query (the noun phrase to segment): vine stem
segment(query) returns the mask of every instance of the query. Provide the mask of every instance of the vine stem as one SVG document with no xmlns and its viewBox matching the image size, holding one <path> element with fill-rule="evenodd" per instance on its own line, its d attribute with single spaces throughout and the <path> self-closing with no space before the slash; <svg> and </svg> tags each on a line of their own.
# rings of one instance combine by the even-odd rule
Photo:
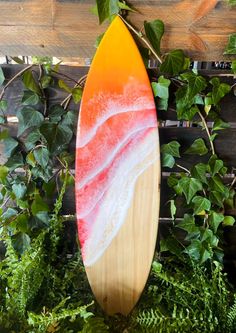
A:
<svg viewBox="0 0 236 333">
<path fill-rule="evenodd" d="M 34 65 L 35 64 L 31 64 L 20 71 L 7 82 L 7 83 L 3 88 L 0 95 L 0 101 L 1 101 L 7 88 L 10 86 L 13 81 L 19 77 L 25 72 L 29 69 L 33 67 Z"/>
<path fill-rule="evenodd" d="M 190 174 L 190 171 L 186 168 L 178 164 L 176 164 L 177 167 L 183 170 L 189 174 Z"/>
<path fill-rule="evenodd" d="M 72 97 L 72 93 L 70 93 L 61 103 L 60 105 L 66 110 L 70 102 Z M 79 87 L 83 88 L 82 83 L 85 80 L 87 76 L 87 73 L 86 75 L 82 76 L 78 82 L 77 81 L 73 88 L 75 88 Z"/>
<path fill-rule="evenodd" d="M 127 27 L 135 33 L 143 42 L 149 49 L 153 54 L 157 60 L 158 60 L 160 64 L 162 64 L 162 60 L 161 58 L 156 52 L 151 45 L 143 35 L 142 33 L 138 31 L 128 22 L 119 14 L 117 14 L 127 26 Z"/>
<path fill-rule="evenodd" d="M 65 74 L 60 72 L 56 72 L 55 70 L 50 70 L 54 73 L 56 74 L 54 75 L 62 76 L 75 83 L 76 85 L 77 83 L 78 82 L 69 76 Z"/>
<path fill-rule="evenodd" d="M 58 156 L 56 158 L 62 166 L 66 169 L 67 167 L 61 160 Z M 71 177 L 75 180 L 75 177 L 70 170 L 68 171 Z"/>
<path fill-rule="evenodd" d="M 41 64 L 39 64 L 39 73 L 38 82 L 42 95 L 44 106 L 43 115 L 46 116 L 47 110 L 47 99 L 42 85 L 41 81 L 43 73 L 43 69 Z"/>
<path fill-rule="evenodd" d="M 211 137 L 208 126 L 207 125 L 206 121 L 204 117 L 200 111 L 198 111 L 198 113 L 203 123 L 208 136 L 212 152 L 213 156 L 215 154 L 215 150 L 214 145 L 211 139 Z"/>
</svg>

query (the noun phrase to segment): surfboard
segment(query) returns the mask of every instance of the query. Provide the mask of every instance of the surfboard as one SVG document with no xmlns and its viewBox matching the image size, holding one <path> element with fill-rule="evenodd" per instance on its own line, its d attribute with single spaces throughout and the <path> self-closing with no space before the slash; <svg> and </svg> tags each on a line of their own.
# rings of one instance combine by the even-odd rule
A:
<svg viewBox="0 0 236 333">
<path fill-rule="evenodd" d="M 160 194 L 160 158 L 156 111 L 150 83 L 143 62 L 133 38 L 120 17 L 117 16 L 110 25 L 102 40 L 96 53 L 89 71 L 81 102 L 76 143 L 76 175 L 75 186 L 78 233 L 84 266 L 93 292 L 99 304 L 109 314 L 121 313 L 127 315 L 133 308 L 137 302 L 145 285 L 150 269 L 154 253 L 158 226 Z"/>
</svg>

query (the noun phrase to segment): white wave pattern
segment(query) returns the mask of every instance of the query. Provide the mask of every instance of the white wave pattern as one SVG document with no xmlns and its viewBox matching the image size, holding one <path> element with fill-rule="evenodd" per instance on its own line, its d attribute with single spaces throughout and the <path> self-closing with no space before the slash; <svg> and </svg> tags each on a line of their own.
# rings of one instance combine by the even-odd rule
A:
<svg viewBox="0 0 236 333">
<path fill-rule="evenodd" d="M 114 95 L 108 93 L 100 92 L 93 97 L 89 101 L 86 105 L 86 109 L 88 114 L 91 118 L 95 118 L 93 113 L 94 109 L 98 115 L 94 120 L 94 125 L 90 127 L 83 126 L 80 130 L 77 140 L 76 147 L 79 148 L 85 146 L 93 137 L 97 133 L 98 128 L 102 126 L 104 122 L 114 115 L 117 115 L 123 113 L 127 113 L 127 110 L 137 112 L 142 111 L 145 109 L 153 110 L 154 106 L 152 97 L 150 100 L 150 89 L 145 85 L 138 83 L 136 79 L 130 76 L 128 83 L 124 87 L 123 93 Z M 81 108 L 84 108 L 83 101 L 82 99 Z"/>
<path fill-rule="evenodd" d="M 109 116 L 104 115 L 94 122 L 94 128 L 89 131 L 87 137 L 77 138 L 76 175 L 76 194 L 77 220 L 80 240 L 84 264 L 87 266 L 93 265 L 103 254 L 119 231 L 126 218 L 128 210 L 131 204 L 137 179 L 147 168 L 155 162 L 158 157 L 158 146 L 159 146 L 154 102 L 150 91 L 145 93 L 145 97 L 139 106 L 139 101 L 143 98 L 137 92 L 143 92 L 143 86 L 138 90 L 136 86 L 137 101 L 131 100 L 135 107 L 131 108 L 131 104 L 126 103 L 126 112 L 124 100 L 127 100 L 127 92 L 125 89 L 123 95 L 114 96 L 109 98 L 103 94 L 104 102 L 106 106 L 116 104 L 118 112 L 107 112 Z M 102 135 L 103 128 L 106 134 L 106 128 L 113 125 L 110 135 L 116 135 L 117 122 L 112 120 L 119 114 L 121 109 L 123 114 L 122 118 L 127 124 L 132 125 L 129 132 L 129 126 L 119 133 L 115 141 L 106 146 L 106 144 L 101 142 L 104 138 Z M 135 108 L 144 115 L 138 118 L 134 121 L 133 115 L 130 123 L 130 116 L 133 112 Z M 99 105 L 103 103 L 99 94 Z M 100 161 L 100 165 L 97 164 L 97 157 Z M 95 156 L 97 150 L 99 156 Z M 145 98 L 147 105 L 143 102 Z M 85 164 L 89 166 L 86 170 Z M 120 106 L 117 104 L 120 99 Z M 99 149 L 104 146 L 106 149 Z"/>
</svg>

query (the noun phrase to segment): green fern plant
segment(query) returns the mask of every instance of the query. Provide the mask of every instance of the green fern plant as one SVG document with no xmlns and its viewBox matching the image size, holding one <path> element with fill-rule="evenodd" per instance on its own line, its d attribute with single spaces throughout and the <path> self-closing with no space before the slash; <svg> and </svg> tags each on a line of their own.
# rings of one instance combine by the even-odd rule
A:
<svg viewBox="0 0 236 333">
<path fill-rule="evenodd" d="M 163 265 L 154 261 L 153 269 L 153 273 L 148 290 L 144 296 L 143 300 L 140 304 L 140 310 L 135 319 L 139 329 L 145 332 L 164 332 L 168 333 L 181 332 L 219 332 L 230 333 L 233 325 L 235 310 L 233 306 L 231 315 L 227 318 L 231 302 L 230 293 L 231 291 L 227 281 L 227 276 L 223 273 L 221 265 L 217 262 L 212 263 L 212 267 L 204 268 L 189 261 L 188 263 L 175 260 L 165 259 Z"/>
</svg>

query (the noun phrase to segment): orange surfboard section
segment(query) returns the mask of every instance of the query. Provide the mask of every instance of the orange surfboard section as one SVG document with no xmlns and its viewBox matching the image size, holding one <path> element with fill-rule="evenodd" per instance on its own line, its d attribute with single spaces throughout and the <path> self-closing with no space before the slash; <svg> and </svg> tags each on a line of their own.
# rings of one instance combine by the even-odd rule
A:
<svg viewBox="0 0 236 333">
<path fill-rule="evenodd" d="M 128 314 L 137 302 L 145 285 L 150 269 L 155 247 L 158 225 L 160 194 L 160 159 L 156 112 L 153 96 L 148 77 L 143 62 L 133 38 L 120 18 L 116 16 L 104 36 L 93 60 L 87 79 L 83 95 L 78 123 L 76 150 L 76 205 L 78 232 L 84 265 L 91 287 L 98 302 L 107 313 L 112 314 L 117 313 Z"/>
</svg>

